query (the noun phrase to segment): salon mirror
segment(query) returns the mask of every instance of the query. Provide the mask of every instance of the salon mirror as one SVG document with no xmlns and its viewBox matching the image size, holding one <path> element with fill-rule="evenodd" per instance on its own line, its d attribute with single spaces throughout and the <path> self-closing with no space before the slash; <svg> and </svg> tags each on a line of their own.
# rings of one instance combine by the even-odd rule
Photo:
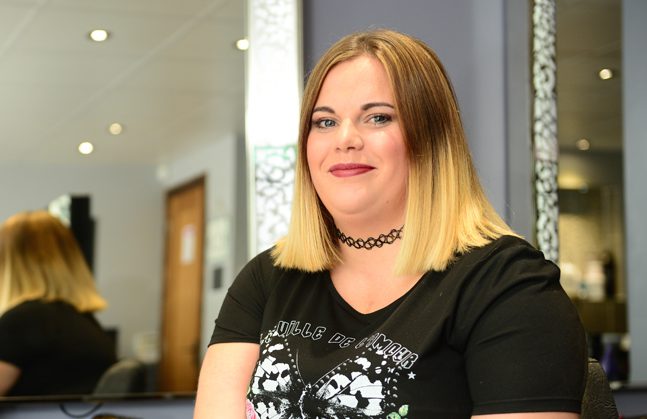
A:
<svg viewBox="0 0 647 419">
<path fill-rule="evenodd" d="M 90 196 L 90 212 L 95 221 L 94 272 L 98 287 L 110 306 L 96 315 L 103 326 L 115 332 L 118 357 L 134 357 L 152 365 L 159 361 L 164 267 L 165 201 L 168 191 L 194 178 L 208 174 L 207 221 L 216 218 L 232 223 L 234 189 L 231 173 L 212 176 L 211 170 L 236 166 L 236 151 L 244 141 L 244 53 L 236 47 L 236 41 L 245 37 L 244 17 L 246 2 L 238 0 L 195 0 L 160 2 L 151 0 L 94 2 L 83 0 L 0 0 L 0 219 L 4 220 L 15 212 L 46 208 L 51 201 L 62 195 Z M 218 250 L 226 275 L 235 269 L 232 252 Z M 107 30 L 107 39 L 102 42 L 92 40 L 89 33 L 97 28 Z M 89 155 L 79 152 L 91 147 L 83 143 L 91 143 L 93 150 Z"/>
<path fill-rule="evenodd" d="M 594 358 L 602 360 L 611 382 L 628 380 L 627 276 L 626 269 L 625 203 L 623 177 L 623 124 L 622 101 L 623 86 L 622 51 L 622 2 L 618 0 L 601 0 L 589 3 L 565 0 L 556 0 L 557 121 L 559 148 L 559 262 L 562 272 L 562 283 L 576 304 L 589 337 L 590 353 Z M 613 368 L 608 363 L 608 359 L 613 359 Z"/>
</svg>

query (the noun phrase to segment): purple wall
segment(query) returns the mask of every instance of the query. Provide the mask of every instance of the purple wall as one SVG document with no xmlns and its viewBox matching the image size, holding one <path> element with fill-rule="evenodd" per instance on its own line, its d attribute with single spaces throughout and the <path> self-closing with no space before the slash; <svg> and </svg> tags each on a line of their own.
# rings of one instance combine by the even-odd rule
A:
<svg viewBox="0 0 647 419">
<path fill-rule="evenodd" d="M 436 51 L 447 70 L 456 90 L 472 153 L 484 187 L 495 208 L 505 217 L 508 211 L 507 204 L 506 124 L 505 115 L 506 98 L 505 77 L 506 73 L 505 48 L 505 19 L 504 0 L 493 0 L 485 2 L 477 0 L 407 0 L 403 1 L 383 0 L 303 0 L 303 33 L 304 67 L 306 74 L 329 45 L 343 35 L 359 30 L 381 27 L 393 29 L 410 34 L 423 40 Z"/>
</svg>

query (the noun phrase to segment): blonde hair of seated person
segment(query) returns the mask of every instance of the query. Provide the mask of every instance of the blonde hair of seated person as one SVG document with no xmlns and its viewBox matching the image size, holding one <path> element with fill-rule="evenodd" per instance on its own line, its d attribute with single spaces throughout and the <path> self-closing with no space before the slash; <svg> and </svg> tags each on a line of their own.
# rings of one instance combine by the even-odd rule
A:
<svg viewBox="0 0 647 419">
<path fill-rule="evenodd" d="M 61 301 L 71 304 L 80 312 L 94 312 L 104 309 L 107 305 L 106 301 L 100 296 L 95 286 L 95 282 L 79 246 L 70 229 L 47 211 L 20 212 L 6 220 L 0 227 L 0 315 L 23 302 L 30 300 Z"/>
</svg>

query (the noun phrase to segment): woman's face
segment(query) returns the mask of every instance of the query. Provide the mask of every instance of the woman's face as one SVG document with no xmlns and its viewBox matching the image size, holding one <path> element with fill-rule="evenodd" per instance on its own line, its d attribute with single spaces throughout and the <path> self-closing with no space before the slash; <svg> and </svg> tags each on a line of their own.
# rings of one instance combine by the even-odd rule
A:
<svg viewBox="0 0 647 419">
<path fill-rule="evenodd" d="M 377 59 L 369 56 L 362 56 L 340 63 L 331 69 L 325 79 L 313 110 L 311 128 L 307 141 L 307 160 L 313 183 L 320 198 L 341 230 L 350 231 L 344 226 L 360 226 L 363 221 L 376 228 L 394 228 L 404 221 L 408 167 L 407 153 L 395 105 L 393 92 L 384 67 Z"/>
</svg>

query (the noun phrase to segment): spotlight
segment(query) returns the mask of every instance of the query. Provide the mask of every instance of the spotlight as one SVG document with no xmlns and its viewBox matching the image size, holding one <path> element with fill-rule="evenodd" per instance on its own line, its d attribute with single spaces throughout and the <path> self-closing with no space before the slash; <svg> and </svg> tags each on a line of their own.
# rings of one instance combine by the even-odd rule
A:
<svg viewBox="0 0 647 419">
<path fill-rule="evenodd" d="M 582 151 L 586 151 L 590 149 L 590 141 L 585 138 L 580 138 L 576 143 L 577 148 Z"/>
<path fill-rule="evenodd" d="M 240 50 L 241 51 L 245 51 L 249 49 L 250 45 L 250 43 L 248 39 L 243 38 L 236 41 L 236 48 Z"/>
<path fill-rule="evenodd" d="M 92 30 L 89 34 L 90 39 L 96 42 L 102 42 L 108 39 L 109 35 L 109 31 L 102 29 L 94 29 L 96 30 Z"/>
<path fill-rule="evenodd" d="M 608 80 L 614 77 L 614 74 L 612 70 L 608 68 L 604 68 L 599 71 L 598 75 L 601 80 Z"/>
<path fill-rule="evenodd" d="M 86 141 L 79 144 L 78 149 L 79 152 L 84 155 L 88 155 L 92 153 L 94 149 L 94 147 L 92 143 L 88 141 Z"/>
</svg>

